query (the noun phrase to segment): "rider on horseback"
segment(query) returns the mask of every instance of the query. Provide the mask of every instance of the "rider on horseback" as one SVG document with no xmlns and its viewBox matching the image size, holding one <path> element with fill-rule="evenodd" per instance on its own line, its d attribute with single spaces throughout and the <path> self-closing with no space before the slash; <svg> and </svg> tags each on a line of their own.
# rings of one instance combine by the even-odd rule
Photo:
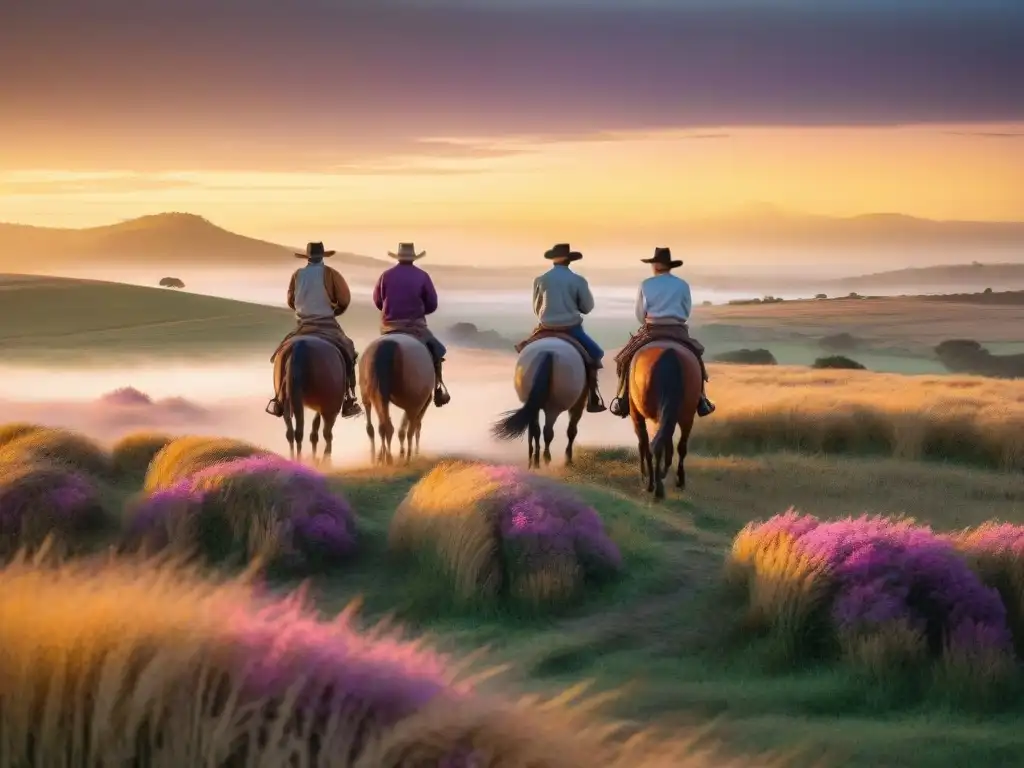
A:
<svg viewBox="0 0 1024 768">
<path fill-rule="evenodd" d="M 437 408 L 450 402 L 450 396 L 442 380 L 442 367 L 447 349 L 428 328 L 425 317 L 438 309 L 438 296 L 429 274 L 415 265 L 415 261 L 423 257 L 426 252 L 417 253 L 413 243 L 400 243 L 398 253 L 387 253 L 399 262 L 381 274 L 373 290 L 373 303 L 382 313 L 381 334 L 402 333 L 414 336 L 427 347 L 434 361 L 436 381 L 434 403 Z"/>
<path fill-rule="evenodd" d="M 623 418 L 629 416 L 629 375 L 632 358 L 647 343 L 661 339 L 679 342 L 693 351 L 700 363 L 704 382 L 708 379 L 703 360 L 703 346 L 689 336 L 687 323 L 692 310 L 692 299 L 689 283 L 670 272 L 683 264 L 682 260 L 673 260 L 670 248 L 656 248 L 654 257 L 640 260 L 653 266 L 654 275 L 640 283 L 636 301 L 636 316 L 641 327 L 616 357 L 619 384 L 617 396 L 610 403 L 610 413 Z M 701 398 L 696 412 L 702 417 L 714 412 L 715 406 L 707 397 L 702 388 Z"/>
<path fill-rule="evenodd" d="M 272 363 L 294 336 L 309 334 L 326 339 L 337 347 L 345 363 L 348 388 L 340 414 L 346 418 L 360 415 L 362 410 L 355 397 L 355 364 L 357 356 L 354 343 L 344 332 L 335 318 L 343 314 L 352 302 L 349 286 L 339 272 L 323 263 L 323 258 L 333 255 L 335 251 L 325 251 L 322 242 L 310 242 L 303 254 L 295 253 L 297 257 L 307 259 L 307 264 L 293 272 L 287 291 L 287 306 L 296 313 L 297 326 L 286 335 L 271 358 Z M 266 409 L 269 414 L 279 417 L 283 415 L 283 408 L 280 402 L 280 393 L 276 393 Z"/>
<path fill-rule="evenodd" d="M 534 333 L 534 337 L 549 331 L 563 333 L 579 343 L 591 358 L 586 367 L 589 392 L 587 412 L 598 413 L 606 410 L 598 388 L 597 370 L 603 367 L 604 350 L 583 330 L 583 316 L 594 310 L 595 302 L 586 279 L 569 268 L 570 263 L 582 259 L 582 254 L 571 250 L 569 244 L 558 244 L 545 253 L 545 258 L 553 262 L 552 268 L 535 279 L 533 289 L 533 309 L 540 322 Z"/>
</svg>

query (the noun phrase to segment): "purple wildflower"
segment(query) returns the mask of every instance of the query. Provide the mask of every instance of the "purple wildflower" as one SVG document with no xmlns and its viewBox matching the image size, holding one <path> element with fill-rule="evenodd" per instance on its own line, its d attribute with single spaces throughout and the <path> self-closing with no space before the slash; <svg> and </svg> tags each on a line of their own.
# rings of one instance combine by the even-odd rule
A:
<svg viewBox="0 0 1024 768">
<path fill-rule="evenodd" d="M 324 476 L 309 467 L 272 455 L 260 455 L 226 461 L 203 469 L 180 481 L 170 488 L 150 495 L 136 510 L 130 529 L 130 537 L 141 538 L 165 546 L 169 543 L 168 536 L 153 535 L 159 528 L 169 532 L 183 516 L 212 515 L 237 537 L 246 535 L 256 515 L 262 514 L 272 526 L 277 543 L 277 558 L 282 563 L 334 562 L 348 557 L 355 551 L 356 535 L 354 516 L 347 502 L 331 490 Z M 237 542 L 245 548 L 247 542 Z"/>
<path fill-rule="evenodd" d="M 600 517 L 594 509 L 580 500 L 565 487 L 523 471 L 517 467 L 498 466 L 487 468 L 490 478 L 502 484 L 496 498 L 499 529 L 503 544 L 516 558 L 528 561 L 541 557 L 573 556 L 591 574 L 606 570 L 618 570 L 622 565 L 621 553 L 605 532 Z"/>
<path fill-rule="evenodd" d="M 97 490 L 91 481 L 83 475 L 50 466 L 30 465 L 6 467 L 0 482 L 0 548 L 7 550 L 26 544 L 33 545 L 40 543 L 49 532 L 60 536 L 99 530 L 106 525 L 107 519 L 98 498 Z"/>
</svg>

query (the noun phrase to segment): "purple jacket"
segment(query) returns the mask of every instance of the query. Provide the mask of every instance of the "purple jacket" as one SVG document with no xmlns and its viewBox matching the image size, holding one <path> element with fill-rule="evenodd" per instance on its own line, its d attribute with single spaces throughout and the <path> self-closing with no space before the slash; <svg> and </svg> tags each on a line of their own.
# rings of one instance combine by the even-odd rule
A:
<svg viewBox="0 0 1024 768">
<path fill-rule="evenodd" d="M 414 265 L 399 263 L 383 272 L 376 284 L 373 293 L 373 303 L 382 313 L 383 322 L 417 320 L 435 312 L 438 306 L 438 297 L 429 274 Z"/>
</svg>

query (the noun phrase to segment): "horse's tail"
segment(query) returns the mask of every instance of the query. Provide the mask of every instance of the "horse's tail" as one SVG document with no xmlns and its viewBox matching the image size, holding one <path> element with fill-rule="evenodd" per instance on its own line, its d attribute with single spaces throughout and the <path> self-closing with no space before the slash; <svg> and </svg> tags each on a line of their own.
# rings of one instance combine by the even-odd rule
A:
<svg viewBox="0 0 1024 768">
<path fill-rule="evenodd" d="M 652 454 L 656 457 L 665 456 L 665 473 L 671 463 L 672 455 L 672 442 L 683 396 L 683 368 L 678 354 L 673 349 L 665 349 L 656 361 L 651 372 L 651 386 L 654 390 L 659 407 L 658 420 L 658 428 L 651 442 Z"/>
<path fill-rule="evenodd" d="M 521 437 L 538 417 L 550 394 L 555 357 L 553 352 L 543 352 L 540 357 L 526 401 L 518 410 L 506 412 L 492 427 L 492 434 L 496 439 L 508 441 Z"/>
<path fill-rule="evenodd" d="M 382 409 L 390 403 L 394 383 L 393 379 L 394 365 L 399 349 L 399 343 L 393 339 L 384 338 L 378 342 L 374 350 L 371 368 L 371 388 L 378 393 Z"/>
<path fill-rule="evenodd" d="M 308 342 L 304 339 L 298 339 L 292 344 L 288 366 L 287 379 L 287 401 L 295 421 L 296 430 L 300 436 L 304 429 L 304 418 L 303 401 L 306 384 L 305 377 L 307 369 L 308 351 Z"/>
</svg>

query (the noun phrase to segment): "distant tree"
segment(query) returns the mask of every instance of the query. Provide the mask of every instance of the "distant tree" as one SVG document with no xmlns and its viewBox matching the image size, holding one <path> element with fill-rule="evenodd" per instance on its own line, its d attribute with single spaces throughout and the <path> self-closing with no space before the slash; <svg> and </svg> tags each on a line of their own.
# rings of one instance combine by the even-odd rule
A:
<svg viewBox="0 0 1024 768">
<path fill-rule="evenodd" d="M 815 299 L 819 300 L 823 300 L 828 298 L 827 294 L 823 293 L 819 293 L 815 295 Z"/>
<path fill-rule="evenodd" d="M 848 357 L 840 355 L 834 355 L 815 359 L 812 367 L 816 369 L 833 369 L 856 370 L 866 370 L 867 367 Z"/>
<path fill-rule="evenodd" d="M 990 287 L 988 287 L 984 289 L 983 293 L 986 294 L 992 294 L 994 290 Z"/>
<path fill-rule="evenodd" d="M 778 363 L 776 359 L 769 350 L 762 348 L 755 349 L 742 349 L 730 351 L 718 354 L 712 358 L 713 361 L 727 363 L 755 365 L 777 365 Z"/>
<path fill-rule="evenodd" d="M 163 287 L 174 288 L 180 289 L 185 287 L 184 282 L 178 278 L 174 277 L 164 277 L 159 281 L 159 285 Z"/>
<path fill-rule="evenodd" d="M 713 306 L 713 302 L 709 301 L 710 300 L 706 300 L 702 302 L 702 306 L 709 307 L 709 306 Z"/>
</svg>

